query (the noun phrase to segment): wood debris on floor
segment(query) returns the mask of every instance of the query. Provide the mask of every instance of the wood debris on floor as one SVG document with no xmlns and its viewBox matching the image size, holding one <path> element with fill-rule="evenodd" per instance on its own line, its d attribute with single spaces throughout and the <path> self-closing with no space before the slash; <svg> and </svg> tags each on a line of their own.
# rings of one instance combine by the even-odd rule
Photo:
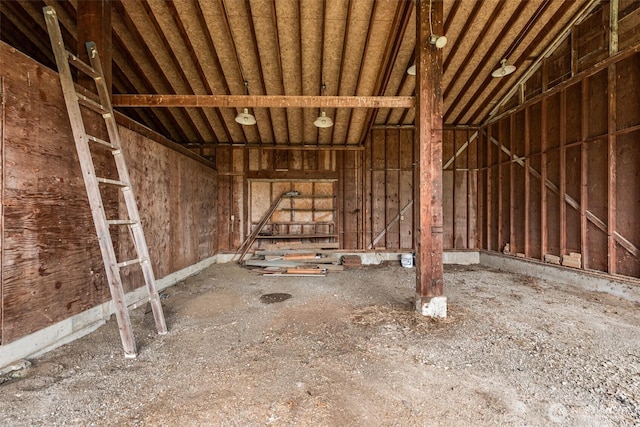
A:
<svg viewBox="0 0 640 427">
<path fill-rule="evenodd" d="M 335 243 L 290 243 L 286 245 L 278 244 L 265 245 L 261 248 L 256 250 L 252 258 L 244 261 L 244 266 L 264 276 L 286 276 L 309 277 L 326 276 L 329 271 L 334 272 L 344 270 L 340 258 L 336 256 L 332 250 L 337 248 Z"/>
<path fill-rule="evenodd" d="M 343 255 L 341 260 L 343 267 L 347 269 L 360 268 L 362 265 L 362 260 L 360 256 L 356 255 Z"/>
<path fill-rule="evenodd" d="M 345 257 L 337 257 L 332 250 L 338 248 L 336 243 L 297 243 L 287 242 L 264 245 L 255 251 L 252 258 L 244 261 L 244 266 L 255 272 L 264 276 L 324 277 L 329 272 L 341 272 L 345 267 L 341 264 Z M 359 255 L 352 256 L 359 259 Z"/>
</svg>

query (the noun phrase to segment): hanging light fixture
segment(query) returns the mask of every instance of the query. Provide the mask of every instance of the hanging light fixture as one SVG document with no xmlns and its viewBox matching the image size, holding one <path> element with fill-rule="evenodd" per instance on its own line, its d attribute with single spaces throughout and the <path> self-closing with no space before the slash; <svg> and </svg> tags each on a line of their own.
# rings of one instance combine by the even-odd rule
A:
<svg viewBox="0 0 640 427">
<path fill-rule="evenodd" d="M 503 77 L 513 73 L 516 69 L 517 68 L 513 65 L 507 65 L 507 59 L 503 59 L 500 61 L 501 67 L 492 72 L 492 77 L 497 78 Z"/>
<path fill-rule="evenodd" d="M 314 125 L 319 128 L 328 128 L 333 126 L 333 122 L 331 118 L 327 116 L 325 111 L 324 108 L 321 111 L 321 113 L 314 122 Z M 323 83 L 321 87 L 321 95 L 325 95 L 324 94 L 326 87 L 324 83 Z"/>
<path fill-rule="evenodd" d="M 432 26 L 432 0 L 429 0 L 429 21 L 430 35 L 428 41 L 431 45 L 435 46 L 437 49 L 441 49 L 445 47 L 448 41 L 447 37 L 443 35 L 441 36 L 434 34 Z"/>
<path fill-rule="evenodd" d="M 235 118 L 236 122 L 242 125 L 256 125 L 256 119 L 254 115 L 250 114 L 248 108 L 244 108 L 242 112 L 238 114 Z M 248 82 L 244 79 L 245 95 L 248 95 Z"/>
<path fill-rule="evenodd" d="M 410 75 L 415 76 L 416 74 L 416 65 L 414 64 L 407 69 L 407 74 Z"/>
</svg>

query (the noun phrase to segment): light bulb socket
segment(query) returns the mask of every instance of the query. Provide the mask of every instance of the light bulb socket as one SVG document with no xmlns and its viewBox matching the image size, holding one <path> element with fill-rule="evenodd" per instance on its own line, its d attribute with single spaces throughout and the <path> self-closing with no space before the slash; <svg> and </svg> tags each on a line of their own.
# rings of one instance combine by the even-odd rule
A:
<svg viewBox="0 0 640 427">
<path fill-rule="evenodd" d="M 441 49 L 445 47 L 447 43 L 448 40 L 446 36 L 440 36 L 433 34 L 432 33 L 429 37 L 428 42 L 432 45 L 436 47 L 437 49 Z"/>
</svg>

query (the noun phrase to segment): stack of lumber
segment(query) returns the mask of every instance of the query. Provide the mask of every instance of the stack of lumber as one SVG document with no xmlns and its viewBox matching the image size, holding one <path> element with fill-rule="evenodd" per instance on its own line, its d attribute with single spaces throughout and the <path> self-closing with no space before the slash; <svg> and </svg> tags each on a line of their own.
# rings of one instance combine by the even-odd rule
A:
<svg viewBox="0 0 640 427">
<path fill-rule="evenodd" d="M 562 265 L 565 266 L 576 268 L 581 268 L 582 265 L 581 260 L 581 254 L 579 253 L 572 252 L 568 255 L 564 255 L 562 258 Z"/>
<path fill-rule="evenodd" d="M 345 255 L 341 257 L 342 264 L 344 268 L 348 269 L 359 268 L 362 266 L 362 260 L 360 256 L 356 255 Z"/>
<path fill-rule="evenodd" d="M 244 262 L 245 266 L 260 274 L 267 276 L 296 276 L 301 277 L 326 276 L 328 271 L 343 271 L 343 266 L 339 265 L 340 261 L 331 250 L 327 250 L 326 246 L 334 247 L 336 243 L 290 243 L 286 246 L 281 244 L 267 245 L 262 249 L 256 250 L 252 258 Z"/>
</svg>

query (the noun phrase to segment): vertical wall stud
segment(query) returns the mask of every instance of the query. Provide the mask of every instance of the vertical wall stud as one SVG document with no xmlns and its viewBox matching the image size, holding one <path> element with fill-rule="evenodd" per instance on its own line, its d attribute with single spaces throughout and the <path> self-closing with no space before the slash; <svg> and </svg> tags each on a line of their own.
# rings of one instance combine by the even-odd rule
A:
<svg viewBox="0 0 640 427">
<path fill-rule="evenodd" d="M 519 250 L 521 242 L 517 242 L 516 235 L 515 200 L 516 183 L 515 176 L 516 175 L 515 168 L 515 163 L 514 159 L 515 155 L 515 114 L 510 114 L 510 124 L 509 145 L 510 157 L 508 165 L 510 177 L 509 205 L 510 228 L 509 233 L 511 254 L 515 255 Z"/>
<path fill-rule="evenodd" d="M 560 213 L 560 256 L 563 256 L 567 254 L 567 249 L 566 245 L 567 237 L 566 210 L 567 204 L 565 199 L 566 193 L 566 150 L 566 124 L 567 120 L 566 99 L 566 91 L 563 90 L 560 94 L 560 178 L 559 201 Z"/>
<path fill-rule="evenodd" d="M 589 119 L 588 108 L 588 79 L 584 78 L 581 84 L 581 148 L 581 198 L 580 202 L 581 214 L 581 239 L 582 267 L 588 270 L 589 260 L 588 231 L 588 220 L 587 216 L 588 202 L 588 163 L 589 157 L 587 144 Z"/>
<path fill-rule="evenodd" d="M 547 139 L 547 97 L 543 97 L 541 101 L 541 121 L 540 125 L 541 129 L 541 257 L 544 258 L 548 251 L 548 193 L 547 182 L 548 178 L 547 159 Z"/>
<path fill-rule="evenodd" d="M 524 112 L 525 116 L 524 138 L 525 160 L 525 221 L 524 233 L 525 233 L 524 249 L 525 257 L 529 258 L 531 256 L 530 243 L 530 172 L 531 164 L 530 159 L 531 155 L 530 150 L 530 121 L 529 108 L 525 108 Z"/>
<path fill-rule="evenodd" d="M 486 249 L 491 251 L 493 248 L 492 235 L 491 228 L 493 216 L 492 213 L 492 184 L 493 180 L 492 171 L 492 158 L 491 135 L 490 126 L 487 126 L 486 145 L 486 155 L 487 159 L 486 176 L 487 198 L 486 203 L 486 240 L 487 244 Z"/>
</svg>

